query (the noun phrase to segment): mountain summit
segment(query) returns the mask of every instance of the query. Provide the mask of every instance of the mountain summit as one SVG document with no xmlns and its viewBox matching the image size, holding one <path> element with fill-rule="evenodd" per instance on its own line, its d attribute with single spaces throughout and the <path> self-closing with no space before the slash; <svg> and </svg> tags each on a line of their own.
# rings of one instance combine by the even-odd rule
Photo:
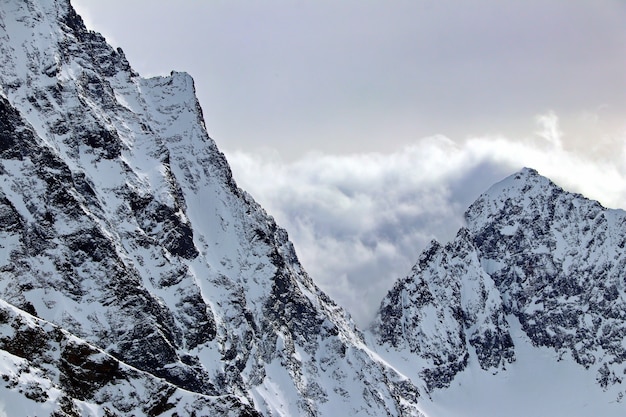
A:
<svg viewBox="0 0 626 417">
<path fill-rule="evenodd" d="M 456 398 L 456 383 L 489 375 L 500 382 L 501 395 L 509 398 L 510 403 L 519 402 L 520 390 L 532 390 L 533 384 L 555 394 L 541 404 L 529 400 L 512 412 L 505 403 L 501 411 L 509 415 L 572 415 L 565 412 L 568 407 L 576 409 L 587 401 L 602 401 L 593 407 L 587 404 L 588 412 L 599 415 L 619 415 L 623 410 L 603 406 L 610 403 L 618 404 L 624 396 L 623 380 L 626 369 L 626 310 L 625 277 L 626 211 L 608 209 L 580 195 L 567 192 L 533 170 L 527 168 L 494 185 L 471 205 L 465 214 L 466 224 L 453 241 L 444 246 L 434 241 L 424 252 L 408 277 L 399 281 L 384 299 L 371 330 L 373 339 L 382 346 L 381 355 L 412 376 L 414 381 L 422 380 L 426 390 L 436 397 L 443 391 Z M 555 381 L 554 376 L 543 378 L 549 372 L 572 372 L 580 378 L 575 387 L 596 393 L 557 395 L 561 389 L 566 390 L 573 381 L 559 380 L 563 387 L 544 386 L 542 381 Z M 475 404 L 466 405 L 464 415 L 500 415 Z M 489 396 L 490 382 L 482 385 L 465 386 L 466 393 Z M 520 381 L 520 375 L 534 368 L 536 381 Z M 549 355 L 554 363 L 547 367 L 539 359 Z M 551 406 L 559 410 L 556 414 L 547 411 Z"/>
</svg>

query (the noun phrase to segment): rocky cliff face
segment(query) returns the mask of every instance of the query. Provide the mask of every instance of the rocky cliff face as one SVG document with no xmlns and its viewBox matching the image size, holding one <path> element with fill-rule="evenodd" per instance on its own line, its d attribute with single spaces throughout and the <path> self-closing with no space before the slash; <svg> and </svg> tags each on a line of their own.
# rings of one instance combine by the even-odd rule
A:
<svg viewBox="0 0 626 417">
<path fill-rule="evenodd" d="M 626 268 L 626 213 L 621 210 L 608 210 L 596 202 L 565 191 L 534 171 L 527 169 L 494 186 L 468 209 L 466 217 L 485 270 L 493 279 L 503 295 L 505 310 L 515 315 L 530 338 L 536 345 L 551 347 L 561 355 L 571 355 L 581 366 L 599 368 L 599 381 L 604 385 L 610 382 L 620 382 L 626 370 L 625 322 L 626 314 Z M 611 374 L 608 379 L 601 376 L 607 371 Z"/>
<path fill-rule="evenodd" d="M 5 359 L 3 397 L 20 404 L 40 403 L 40 414 L 73 415 L 418 415 L 415 387 L 374 358 L 345 312 L 326 297 L 303 271 L 286 234 L 233 180 L 227 162 L 207 134 L 191 78 L 183 72 L 145 80 L 132 70 L 121 51 L 110 48 L 99 34 L 88 31 L 67 0 L 2 0 L 0 10 L 0 295 L 7 304 L 2 304 L 2 353 Z"/>
<path fill-rule="evenodd" d="M 533 170 L 525 169 L 490 188 L 466 212 L 467 227 L 461 230 L 452 242 L 444 246 L 435 242 L 424 252 L 408 277 L 398 282 L 383 301 L 372 329 L 375 338 L 386 353 L 397 352 L 412 360 L 413 372 L 423 379 L 428 390 L 449 387 L 454 377 L 466 368 L 469 360 L 476 360 L 482 369 L 495 373 L 503 371 L 516 360 L 516 348 L 510 330 L 513 319 L 534 346 L 551 348 L 559 360 L 566 357 L 589 370 L 590 375 L 604 390 L 613 385 L 621 386 L 626 369 L 624 317 L 626 313 L 625 275 L 626 213 L 621 210 L 609 210 L 594 201 L 565 191 Z"/>
<path fill-rule="evenodd" d="M 482 268 L 468 229 L 462 229 L 454 240 L 444 247 L 435 241 L 426 249 L 413 269 L 412 274 L 397 283 L 382 302 L 373 328 L 379 344 L 403 351 L 407 351 L 421 360 L 413 365 L 419 369 L 419 375 L 429 390 L 447 387 L 458 372 L 463 370 L 468 364 L 470 349 L 474 349 L 482 369 L 503 368 L 515 359 L 514 348 L 503 308 L 502 299 L 492 279 Z"/>
</svg>

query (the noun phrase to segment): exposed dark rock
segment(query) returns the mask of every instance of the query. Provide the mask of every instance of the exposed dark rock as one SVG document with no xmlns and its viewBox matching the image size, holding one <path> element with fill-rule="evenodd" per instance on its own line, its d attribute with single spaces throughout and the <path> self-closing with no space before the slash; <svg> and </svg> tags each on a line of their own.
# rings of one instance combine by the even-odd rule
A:
<svg viewBox="0 0 626 417">
<path fill-rule="evenodd" d="M 28 144 L 34 142 L 34 135 L 32 131 L 26 127 L 19 113 L 4 97 L 0 95 L 0 158 L 12 160 L 15 159 L 21 160 L 25 154 L 29 153 Z"/>
<path fill-rule="evenodd" d="M 111 383 L 116 379 L 122 377 L 119 367 L 119 362 L 109 356 L 103 354 L 87 345 L 70 341 L 62 347 L 60 362 L 60 369 L 62 372 L 60 382 L 68 393 L 73 397 L 82 400 L 90 399 L 96 391 Z"/>
<path fill-rule="evenodd" d="M 151 196 L 141 196 L 135 193 L 130 193 L 130 207 L 139 223 L 146 234 L 152 236 L 164 246 L 168 251 L 174 255 L 180 256 L 186 259 L 192 259 L 198 256 L 198 251 L 193 241 L 193 231 L 189 223 L 182 220 L 176 209 L 158 202 Z"/>
</svg>

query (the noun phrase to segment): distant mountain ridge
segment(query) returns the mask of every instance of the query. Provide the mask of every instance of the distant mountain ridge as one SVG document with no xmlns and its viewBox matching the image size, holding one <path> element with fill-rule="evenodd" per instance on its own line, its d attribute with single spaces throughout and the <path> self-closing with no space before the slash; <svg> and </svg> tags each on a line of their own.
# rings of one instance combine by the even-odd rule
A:
<svg viewBox="0 0 626 417">
<path fill-rule="evenodd" d="M 470 361 L 474 359 L 482 370 L 494 373 L 504 372 L 516 362 L 516 347 L 511 330 L 511 321 L 516 319 L 533 346 L 551 348 L 558 359 L 569 357 L 588 371 L 589 377 L 620 401 L 624 394 L 623 381 L 626 370 L 626 292 L 626 252 L 626 211 L 605 209 L 599 203 L 565 191 L 532 169 L 525 169 L 494 185 L 471 205 L 465 215 L 467 226 L 461 229 L 454 240 L 444 246 L 434 241 L 423 253 L 409 276 L 399 281 L 384 299 L 371 330 L 374 338 L 387 352 L 403 352 L 414 372 L 422 378 L 428 391 L 449 387 L 456 376 L 467 368 Z"/>
<path fill-rule="evenodd" d="M 399 281 L 385 298 L 372 329 L 362 333 L 344 310 L 317 287 L 301 266 L 286 232 L 234 181 L 226 159 L 208 135 L 191 76 L 181 73 L 145 79 L 133 70 L 120 49 L 112 49 L 101 35 L 88 30 L 67 0 L 0 0 L 0 378 L 0 415 L 101 416 L 362 416 L 444 416 L 431 408 L 438 393 L 445 393 L 473 367 L 498 378 L 515 368 L 518 358 L 543 346 L 576 361 L 611 401 L 621 398 L 626 355 L 624 293 L 626 215 L 565 191 L 528 168 L 495 185 L 467 210 L 467 227 L 445 246 L 435 242 L 422 254 L 410 275 Z M 520 335 L 529 339 L 534 346 L 521 352 Z"/>
</svg>

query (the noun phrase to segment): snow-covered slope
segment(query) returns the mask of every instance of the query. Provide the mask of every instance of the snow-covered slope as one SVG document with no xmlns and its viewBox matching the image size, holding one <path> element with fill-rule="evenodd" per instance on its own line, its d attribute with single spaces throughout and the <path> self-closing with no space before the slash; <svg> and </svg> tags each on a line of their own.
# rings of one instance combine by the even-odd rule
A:
<svg viewBox="0 0 626 417">
<path fill-rule="evenodd" d="M 346 313 L 320 291 L 302 269 L 285 231 L 234 183 L 227 162 L 207 134 L 191 78 L 183 72 L 145 80 L 133 71 L 120 50 L 112 50 L 101 36 L 87 30 L 67 0 L 0 0 L 0 297 L 8 318 L 1 324 L 3 343 L 1 372 L 5 378 L 0 409 L 23 405 L 25 414 L 96 415 L 195 415 L 324 415 L 418 415 L 416 388 L 372 354 Z M 13 339 L 30 341 L 36 334 L 44 338 L 35 353 L 14 347 Z M 74 391 L 77 385 L 90 383 L 90 378 L 98 378 L 92 390 Z"/>
<path fill-rule="evenodd" d="M 435 242 L 422 255 L 410 275 L 396 284 L 383 301 L 371 332 L 372 339 L 380 345 L 381 356 L 425 388 L 434 402 L 425 405 L 431 416 L 548 415 L 623 415 L 624 375 L 626 371 L 626 267 L 626 213 L 621 210 L 610 210 L 577 194 L 568 193 L 532 169 L 524 169 L 490 188 L 466 212 L 467 226 L 445 247 Z"/>
</svg>

